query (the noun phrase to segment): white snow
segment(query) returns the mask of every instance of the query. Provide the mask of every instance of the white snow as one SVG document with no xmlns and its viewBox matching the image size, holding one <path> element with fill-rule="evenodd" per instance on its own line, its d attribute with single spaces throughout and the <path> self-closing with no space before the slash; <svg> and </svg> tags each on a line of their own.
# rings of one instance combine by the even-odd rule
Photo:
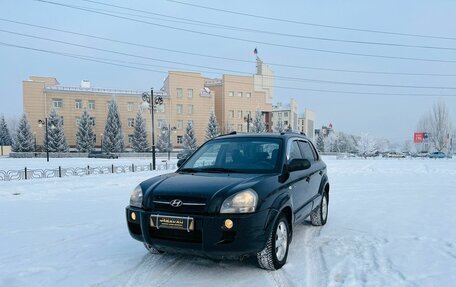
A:
<svg viewBox="0 0 456 287">
<path fill-rule="evenodd" d="M 314 227 L 308 224 L 296 225 L 287 264 L 280 270 L 273 272 L 258 269 L 253 260 L 239 261 L 214 261 L 209 259 L 175 254 L 150 255 L 140 243 L 129 237 L 123 208 L 128 204 L 130 193 L 139 182 L 151 176 L 151 172 L 4 182 L 0 182 L 0 286 L 235 286 L 453 286 L 456 281 L 456 191 L 456 160 L 338 160 L 327 158 L 331 188 L 328 224 L 323 227 Z M 4 159 L 0 159 L 0 165 L 4 165 Z"/>
</svg>

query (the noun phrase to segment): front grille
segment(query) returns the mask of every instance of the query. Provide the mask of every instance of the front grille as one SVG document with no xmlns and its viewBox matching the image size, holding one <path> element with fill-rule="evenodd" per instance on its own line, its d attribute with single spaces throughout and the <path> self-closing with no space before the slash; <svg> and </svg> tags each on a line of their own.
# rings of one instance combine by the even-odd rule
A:
<svg viewBox="0 0 456 287">
<path fill-rule="evenodd" d="M 205 212 L 206 208 L 206 199 L 199 197 L 177 196 L 162 196 L 158 195 L 153 197 L 153 210 L 158 211 L 177 213 L 184 214 L 201 214 Z M 183 201 L 183 205 L 178 207 L 174 207 L 170 205 L 171 200 L 172 201 L 176 199 Z"/>
</svg>

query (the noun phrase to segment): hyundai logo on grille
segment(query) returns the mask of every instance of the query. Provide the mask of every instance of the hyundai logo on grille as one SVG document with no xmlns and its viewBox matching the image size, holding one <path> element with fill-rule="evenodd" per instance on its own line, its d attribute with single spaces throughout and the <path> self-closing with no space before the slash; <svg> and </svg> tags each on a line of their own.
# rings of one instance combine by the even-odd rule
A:
<svg viewBox="0 0 456 287">
<path fill-rule="evenodd" d="M 183 202 L 179 199 L 175 199 L 171 201 L 170 200 L 170 205 L 174 207 L 179 207 L 183 205 Z"/>
</svg>

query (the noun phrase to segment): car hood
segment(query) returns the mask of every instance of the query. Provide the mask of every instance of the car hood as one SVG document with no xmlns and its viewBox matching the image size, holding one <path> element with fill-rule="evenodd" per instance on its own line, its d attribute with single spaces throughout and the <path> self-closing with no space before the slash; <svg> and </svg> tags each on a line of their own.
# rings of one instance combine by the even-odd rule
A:
<svg viewBox="0 0 456 287">
<path fill-rule="evenodd" d="M 144 193 L 143 198 L 143 206 L 146 208 L 152 208 L 154 205 L 154 201 L 162 200 L 167 201 L 178 198 L 184 200 L 188 200 L 192 202 L 210 203 L 212 205 L 220 205 L 226 197 L 238 191 L 251 187 L 266 177 L 270 177 L 267 175 L 235 173 L 181 173 L 177 172 L 152 178 L 143 182 L 141 185 Z"/>
</svg>

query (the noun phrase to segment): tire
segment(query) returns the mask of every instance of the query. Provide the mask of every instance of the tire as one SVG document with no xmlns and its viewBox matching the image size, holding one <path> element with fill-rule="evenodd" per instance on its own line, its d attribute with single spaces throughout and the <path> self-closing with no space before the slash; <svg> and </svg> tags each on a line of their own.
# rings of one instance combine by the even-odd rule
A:
<svg viewBox="0 0 456 287">
<path fill-rule="evenodd" d="M 257 253 L 257 258 L 259 267 L 268 270 L 276 270 L 281 268 L 286 262 L 288 254 L 289 248 L 289 244 L 291 240 L 290 235 L 291 235 L 289 223 L 285 215 L 281 213 L 275 223 L 272 229 L 265 247 L 263 250 Z"/>
<path fill-rule="evenodd" d="M 160 250 L 159 250 L 155 248 L 151 245 L 147 243 L 144 242 L 144 245 L 147 250 L 152 254 L 162 254 L 165 252 Z"/>
<path fill-rule="evenodd" d="M 312 212 L 310 216 L 311 221 L 312 225 L 317 226 L 321 226 L 325 225 L 327 221 L 328 213 L 329 199 L 328 192 L 325 192 L 322 197 L 322 199 L 320 205 L 314 210 Z"/>
</svg>

